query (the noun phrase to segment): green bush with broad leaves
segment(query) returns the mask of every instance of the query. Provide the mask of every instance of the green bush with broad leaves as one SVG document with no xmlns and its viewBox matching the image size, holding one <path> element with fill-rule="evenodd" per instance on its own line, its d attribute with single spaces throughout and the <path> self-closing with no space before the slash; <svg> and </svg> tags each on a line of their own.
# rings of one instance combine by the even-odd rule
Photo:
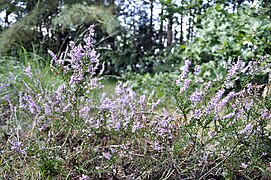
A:
<svg viewBox="0 0 271 180">
<path fill-rule="evenodd" d="M 237 13 L 232 13 L 223 6 L 219 4 L 208 9 L 201 19 L 201 24 L 198 26 L 196 35 L 193 41 L 186 46 L 182 45 L 181 48 L 181 55 L 184 60 L 189 58 L 199 64 L 210 61 L 220 62 L 221 61 L 236 61 L 237 57 L 239 57 L 245 61 L 248 62 L 267 54 L 271 53 L 271 42 L 269 41 L 271 36 L 271 20 L 262 14 L 258 13 L 256 7 L 249 7 L 242 9 L 238 9 Z M 258 10 L 260 12 L 266 12 Z"/>
<path fill-rule="evenodd" d="M 178 74 L 172 73 L 157 73 L 153 75 L 147 73 L 143 75 L 134 73 L 128 73 L 120 79 L 125 82 L 126 82 L 126 86 L 131 88 L 137 93 L 141 94 L 150 95 L 156 100 L 160 100 L 162 105 L 169 105 L 175 102 L 171 92 L 173 87 L 171 82 L 175 82 L 178 76 Z"/>
</svg>

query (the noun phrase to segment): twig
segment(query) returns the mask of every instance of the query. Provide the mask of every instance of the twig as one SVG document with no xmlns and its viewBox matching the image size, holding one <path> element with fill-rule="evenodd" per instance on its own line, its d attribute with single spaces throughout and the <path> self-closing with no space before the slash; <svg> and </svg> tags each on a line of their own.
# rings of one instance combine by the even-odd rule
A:
<svg viewBox="0 0 271 180">
<path fill-rule="evenodd" d="M 95 43 L 95 46 L 99 45 L 99 44 L 108 39 L 112 37 L 113 37 L 119 33 L 119 31 L 116 31 L 112 33 L 106 37 L 103 37 L 99 42 Z"/>
</svg>

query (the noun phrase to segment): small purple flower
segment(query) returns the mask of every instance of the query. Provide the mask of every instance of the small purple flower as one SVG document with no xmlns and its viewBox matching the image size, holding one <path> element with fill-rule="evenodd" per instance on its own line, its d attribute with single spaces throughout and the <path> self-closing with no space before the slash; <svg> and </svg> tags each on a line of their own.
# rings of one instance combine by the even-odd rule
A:
<svg viewBox="0 0 271 180">
<path fill-rule="evenodd" d="M 234 75 L 234 73 L 235 75 L 238 67 L 234 66 L 232 66 L 232 67 L 228 72 L 228 78 L 227 76 L 228 79 Z"/>
<path fill-rule="evenodd" d="M 24 100 L 23 96 L 23 92 L 21 90 L 19 93 L 19 108 L 24 109 L 26 107 L 24 103 L 23 102 L 23 98 Z"/>
<path fill-rule="evenodd" d="M 252 130 L 253 128 L 253 126 L 250 122 L 241 132 L 240 130 L 240 134 L 248 135 Z"/>
<path fill-rule="evenodd" d="M 147 96 L 144 95 L 140 96 L 140 104 L 142 104 L 143 105 L 145 101 L 146 97 Z"/>
<path fill-rule="evenodd" d="M 242 60 L 238 59 L 237 64 L 236 62 L 236 66 L 240 67 L 239 68 L 239 69 L 243 69 L 245 66 L 245 62 Z"/>
<path fill-rule="evenodd" d="M 131 100 L 135 100 L 134 99 L 136 95 L 136 93 L 130 88 L 127 89 L 128 95 L 131 99 Z"/>
<path fill-rule="evenodd" d="M 103 157 L 108 160 L 113 156 L 111 154 L 106 152 L 102 152 Z"/>
<path fill-rule="evenodd" d="M 154 108 L 158 105 L 159 105 L 161 101 L 160 100 L 159 98 L 157 101 L 157 102 L 152 103 L 151 110 L 154 111 Z"/>
<path fill-rule="evenodd" d="M 12 144 L 11 149 L 11 150 L 16 152 L 17 153 L 26 154 L 25 150 L 22 149 L 22 144 L 23 146 L 22 142 L 18 142 L 20 141 L 16 142 L 11 142 L 11 146 Z"/>
<path fill-rule="evenodd" d="M 6 101 L 9 102 L 10 102 L 10 96 L 11 95 L 7 94 L 4 96 Z"/>
<path fill-rule="evenodd" d="M 196 65 L 194 71 L 194 75 L 197 76 L 200 74 L 201 69 L 200 65 Z"/>
<path fill-rule="evenodd" d="M 140 122 L 134 122 L 132 127 L 132 131 L 133 133 L 141 127 Z"/>
<path fill-rule="evenodd" d="M 44 107 L 45 115 L 50 115 L 51 114 L 51 110 L 48 104 L 45 104 Z"/>
<path fill-rule="evenodd" d="M 76 48 L 76 46 L 72 48 L 73 49 L 69 52 L 71 53 L 68 53 L 68 56 L 71 57 L 73 63 L 78 63 L 78 60 L 80 63 L 80 61 L 83 56 L 83 50 L 81 45 L 78 45 Z"/>
<path fill-rule="evenodd" d="M 247 111 L 251 109 L 251 108 L 254 104 L 254 100 L 252 98 L 249 103 L 248 101 L 244 103 L 246 104 L 244 106 L 245 110 L 247 110 Z"/>
<path fill-rule="evenodd" d="M 113 155 L 116 151 L 116 149 L 111 147 L 110 146 L 110 150 Z"/>
<path fill-rule="evenodd" d="M 64 64 L 64 59 L 63 61 L 60 57 L 60 59 L 56 60 L 56 65 L 59 66 L 63 66 Z"/>
<path fill-rule="evenodd" d="M 239 59 L 238 59 L 236 63 L 232 65 L 230 69 L 228 71 L 227 79 L 229 79 L 236 74 L 238 70 L 242 70 L 244 68 L 245 64 L 245 62 Z"/>
<path fill-rule="evenodd" d="M 89 57 L 91 62 L 94 63 L 96 63 L 98 60 L 98 58 L 96 54 L 96 51 L 92 49 L 88 54 L 88 58 Z"/>
<path fill-rule="evenodd" d="M 71 85 L 77 83 L 78 83 L 83 80 L 83 74 L 79 73 L 77 75 L 73 75 L 71 76 L 69 84 Z"/>
<path fill-rule="evenodd" d="M 19 151 L 21 146 L 22 146 L 22 142 L 18 142 L 20 141 L 16 142 L 11 142 L 12 145 L 11 150 L 15 151 Z"/>
<path fill-rule="evenodd" d="M 247 87 L 246 93 L 247 91 L 248 95 L 251 95 L 249 96 L 253 95 L 253 87 L 251 83 L 248 83 L 246 87 Z"/>
<path fill-rule="evenodd" d="M 120 95 L 123 91 L 123 89 L 122 89 L 120 84 L 118 84 L 115 88 L 115 93 L 116 95 Z"/>
<path fill-rule="evenodd" d="M 93 38 L 90 36 L 89 36 L 84 39 L 84 40 L 86 44 L 86 47 L 89 48 L 93 46 Z"/>
<path fill-rule="evenodd" d="M 70 66 L 72 67 L 71 68 L 75 69 L 73 70 L 77 70 L 81 69 L 81 65 L 79 64 L 74 64 Z"/>
<path fill-rule="evenodd" d="M 6 84 L 0 84 L 0 93 L 7 87 L 9 86 Z"/>
<path fill-rule="evenodd" d="M 83 174 L 79 179 L 80 180 L 90 180 L 90 178 L 86 175 Z"/>
<path fill-rule="evenodd" d="M 202 100 L 202 93 L 203 95 L 202 91 L 200 91 L 196 90 L 198 91 L 193 92 L 189 99 L 192 103 L 196 103 Z"/>
<path fill-rule="evenodd" d="M 240 167 L 246 169 L 248 166 L 246 163 L 241 163 Z"/>
<path fill-rule="evenodd" d="M 40 111 L 40 108 L 33 99 L 32 96 L 26 94 L 22 97 L 24 101 L 25 100 L 28 104 L 28 108 L 32 114 L 37 113 L 41 112 Z"/>
<path fill-rule="evenodd" d="M 131 110 L 131 116 L 134 116 L 136 113 L 136 109 L 134 105 L 135 104 L 133 104 L 129 102 L 129 106 Z"/>
<path fill-rule="evenodd" d="M 156 140 L 153 144 L 153 146 L 154 150 L 159 151 L 162 149 L 158 142 Z"/>
<path fill-rule="evenodd" d="M 66 87 L 66 86 L 67 85 L 64 84 L 60 85 L 56 91 L 56 94 L 60 96 Z"/>
<path fill-rule="evenodd" d="M 201 120 L 202 115 L 203 115 L 201 110 L 199 109 L 197 109 L 193 111 L 191 117 L 199 120 L 200 118 Z"/>
<path fill-rule="evenodd" d="M 115 128 L 118 132 L 119 131 L 121 127 L 121 123 L 119 121 L 115 123 Z"/>
<path fill-rule="evenodd" d="M 261 117 L 264 119 L 269 119 L 270 118 L 270 114 L 268 110 L 266 108 L 263 112 Z"/>
<path fill-rule="evenodd" d="M 222 117 L 222 119 L 229 119 L 235 116 L 235 112 L 231 112 L 233 113 L 230 113 Z"/>
<path fill-rule="evenodd" d="M 166 117 L 170 117 L 170 113 L 164 108 L 162 109 L 164 113 L 165 118 Z"/>
<path fill-rule="evenodd" d="M 79 110 L 80 114 L 88 113 L 90 109 L 88 106 L 83 107 L 81 110 L 80 108 L 80 112 Z"/>
<path fill-rule="evenodd" d="M 89 29 L 88 27 L 89 34 L 90 36 L 93 32 L 94 34 L 94 29 L 95 25 L 93 24 L 91 25 L 90 25 Z"/>
<path fill-rule="evenodd" d="M 71 108 L 72 106 L 71 102 L 70 104 L 69 102 L 68 105 L 66 105 L 63 109 L 64 113 L 65 112 Z"/>
</svg>

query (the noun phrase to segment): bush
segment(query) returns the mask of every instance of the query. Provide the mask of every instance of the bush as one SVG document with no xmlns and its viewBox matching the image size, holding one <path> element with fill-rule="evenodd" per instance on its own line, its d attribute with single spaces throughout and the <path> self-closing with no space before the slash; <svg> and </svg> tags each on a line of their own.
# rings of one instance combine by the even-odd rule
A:
<svg viewBox="0 0 271 180">
<path fill-rule="evenodd" d="M 225 9 L 223 5 L 218 4 L 209 8 L 202 19 L 197 31 L 195 39 L 187 46 L 181 46 L 182 51 L 180 55 L 184 59 L 189 58 L 194 61 L 194 64 L 199 64 L 210 61 L 220 62 L 221 61 L 236 61 L 239 56 L 242 59 L 246 62 L 252 61 L 258 59 L 266 54 L 270 54 L 271 47 L 268 41 L 270 37 L 270 20 L 259 13 L 255 13 L 255 8 L 244 7 L 244 9 L 240 10 L 236 13 L 232 13 Z"/>
<path fill-rule="evenodd" d="M 147 96 L 151 96 L 155 101 L 159 100 L 161 105 L 167 106 L 168 105 L 172 105 L 175 103 L 175 99 L 172 95 L 172 88 L 175 86 L 171 83 L 177 80 L 178 75 L 173 73 L 157 73 L 153 75 L 147 73 L 143 75 L 134 73 L 127 73 L 126 75 L 121 78 L 121 80 L 125 82 L 125 86 L 128 87 L 132 88 L 135 92 L 139 94 L 143 94 Z M 174 106 L 170 107 L 174 109 Z"/>
</svg>

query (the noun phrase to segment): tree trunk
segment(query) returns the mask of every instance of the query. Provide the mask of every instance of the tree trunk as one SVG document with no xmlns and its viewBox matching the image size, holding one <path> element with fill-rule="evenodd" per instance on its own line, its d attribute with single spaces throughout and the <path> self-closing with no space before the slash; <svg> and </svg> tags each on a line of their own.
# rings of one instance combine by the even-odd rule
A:
<svg viewBox="0 0 271 180">
<path fill-rule="evenodd" d="M 171 47 L 172 43 L 172 31 L 173 21 L 173 17 L 171 13 L 169 17 L 168 18 L 167 36 L 167 46 L 168 48 Z"/>
<path fill-rule="evenodd" d="M 11 13 L 7 10 L 6 9 L 5 22 L 5 27 L 8 27 L 9 26 L 9 22 L 8 18 Z"/>
<path fill-rule="evenodd" d="M 190 6 L 189 10 L 189 14 L 188 25 L 188 29 L 187 40 L 188 42 L 191 38 L 192 25 L 192 21 L 191 14 L 192 16 L 191 8 Z"/>
<path fill-rule="evenodd" d="M 160 21 L 159 36 L 159 41 L 158 45 L 160 50 L 163 50 L 163 20 L 164 20 L 162 16 L 163 16 L 164 10 L 164 8 L 163 5 L 161 10 L 160 17 Z"/>
<path fill-rule="evenodd" d="M 56 40 L 56 44 L 57 48 L 59 50 L 59 54 L 62 50 L 60 49 L 62 45 L 62 42 L 63 34 L 62 34 L 60 25 L 56 25 L 55 36 Z M 63 0 L 58 0 L 57 4 L 58 8 L 57 6 L 56 16 L 58 16 L 61 12 L 61 8 L 64 4 L 65 3 L 61 1 Z"/>
<path fill-rule="evenodd" d="M 150 20 L 149 31 L 149 35 L 148 40 L 149 38 L 148 42 L 149 40 L 148 46 L 148 50 L 152 50 L 153 44 L 152 45 L 153 30 L 153 8 L 154 8 L 153 4 L 153 0 L 150 0 L 150 11 L 151 9 Z"/>
<path fill-rule="evenodd" d="M 181 17 L 180 28 L 180 44 L 183 44 L 184 40 L 183 29 L 183 13 L 181 13 Z"/>
<path fill-rule="evenodd" d="M 115 36 L 111 36 L 113 37 L 110 37 L 108 41 L 109 41 L 110 45 L 112 50 L 115 51 L 116 47 L 115 42 Z M 109 0 L 109 6 L 112 11 L 112 14 L 115 14 L 116 10 L 115 9 L 115 0 Z"/>
</svg>

